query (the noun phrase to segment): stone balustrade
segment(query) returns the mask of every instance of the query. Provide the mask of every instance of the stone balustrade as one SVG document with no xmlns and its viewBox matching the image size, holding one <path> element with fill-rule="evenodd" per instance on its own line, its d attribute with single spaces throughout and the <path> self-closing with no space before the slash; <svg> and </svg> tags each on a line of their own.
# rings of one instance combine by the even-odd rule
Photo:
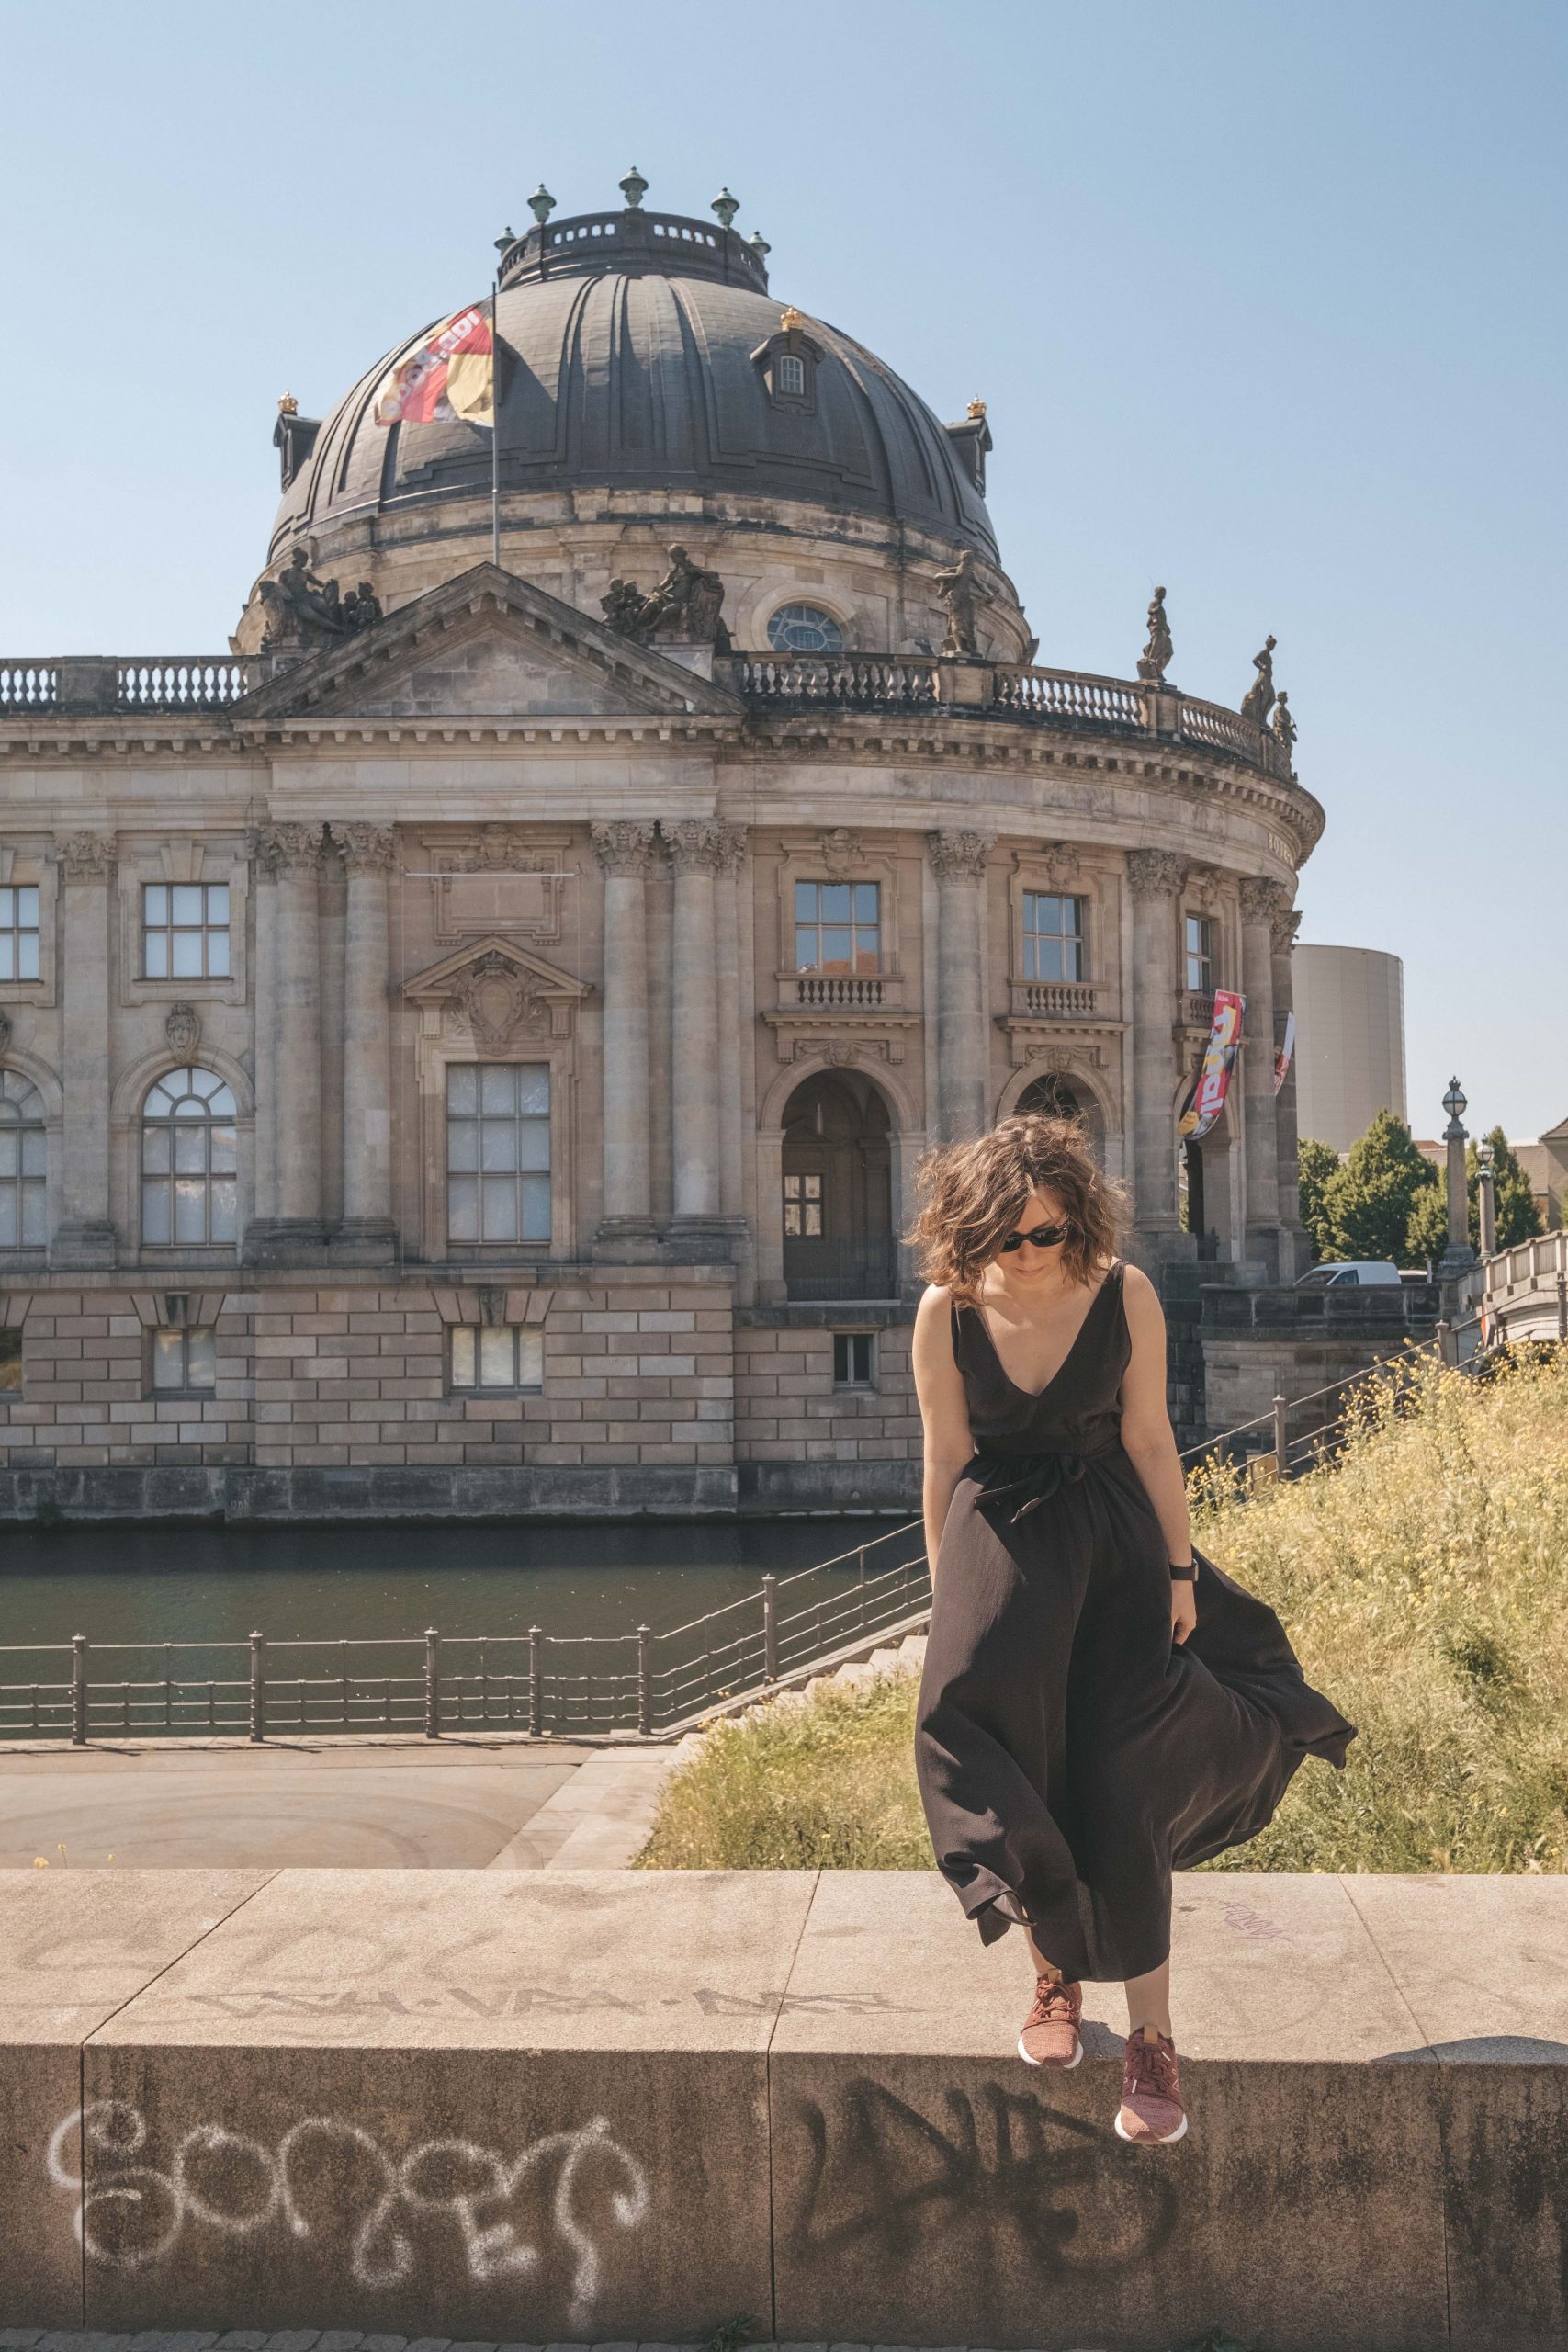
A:
<svg viewBox="0 0 1568 2352">
<path fill-rule="evenodd" d="M 1541 2352 L 1568 2339 L 1563 2136 L 1568 2127 L 1568 1881 L 1560 1876 L 1189 1874 L 1175 1888 L 1176 2015 L 1191 2131 L 1177 2147 L 1136 2152 L 1113 2136 L 1124 2020 L 1119 1987 L 1086 1985 L 1083 2064 L 1065 2075 L 1031 2071 L 1013 2053 L 1031 1981 L 1018 1938 L 985 1951 L 934 1872 L 72 1869 L 0 1872 L 0 2321 L 47 2329 L 349 2328 L 365 2343 L 430 2335 L 532 2345 L 700 2341 L 740 2312 L 765 2343 L 1013 2346 L 1156 2352 L 1209 2333 L 1305 2352 Z"/>
<path fill-rule="evenodd" d="M 754 711 L 824 708 L 919 711 L 962 710 L 969 715 L 1074 730 L 1109 731 L 1193 745 L 1289 781 L 1289 759 L 1273 735 L 1238 714 L 1169 688 L 1073 672 L 929 657 L 866 655 L 784 656 L 743 653 L 715 658 L 714 675 Z M 279 657 L 212 655 L 0 659 L 0 716 L 170 711 L 222 712 L 276 673 Z"/>
</svg>

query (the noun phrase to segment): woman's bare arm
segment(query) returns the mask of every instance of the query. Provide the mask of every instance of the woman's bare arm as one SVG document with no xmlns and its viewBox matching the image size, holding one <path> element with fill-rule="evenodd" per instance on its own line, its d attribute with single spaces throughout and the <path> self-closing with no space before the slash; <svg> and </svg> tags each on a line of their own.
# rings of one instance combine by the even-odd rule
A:
<svg viewBox="0 0 1568 2352">
<path fill-rule="evenodd" d="M 950 1293 L 945 1288 L 927 1287 L 917 1308 L 912 1344 L 913 1370 L 923 1430 L 922 1509 L 928 1557 L 933 1579 L 942 1536 L 957 1478 L 974 1452 L 962 1375 L 954 1360 L 952 1343 Z"/>
<path fill-rule="evenodd" d="M 1128 1265 L 1123 1277 L 1125 1311 L 1133 1347 L 1122 1386 L 1122 1440 L 1159 1521 L 1170 1564 L 1186 1565 L 1191 1558 L 1190 1517 L 1184 1481 L 1169 1420 L 1167 1400 L 1166 1321 L 1154 1286 L 1141 1270 Z M 1191 1583 L 1172 1580 L 1172 1620 L 1177 1640 L 1184 1640 L 1197 1620 Z"/>
</svg>

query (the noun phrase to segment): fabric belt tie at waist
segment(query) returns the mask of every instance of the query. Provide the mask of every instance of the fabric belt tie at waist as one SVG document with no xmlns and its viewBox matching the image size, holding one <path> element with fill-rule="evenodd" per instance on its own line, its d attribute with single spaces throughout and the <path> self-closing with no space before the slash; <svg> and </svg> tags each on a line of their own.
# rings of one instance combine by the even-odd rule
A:
<svg viewBox="0 0 1568 2352">
<path fill-rule="evenodd" d="M 1010 1522 L 1014 1524 L 1060 1492 L 1066 1486 L 1080 1482 L 1095 1455 L 1087 1453 L 1045 1454 L 1035 1458 L 1025 1472 L 1010 1480 L 993 1482 L 987 1478 L 981 1479 L 978 1500 L 983 1504 L 1016 1504 L 1010 1513 Z"/>
</svg>

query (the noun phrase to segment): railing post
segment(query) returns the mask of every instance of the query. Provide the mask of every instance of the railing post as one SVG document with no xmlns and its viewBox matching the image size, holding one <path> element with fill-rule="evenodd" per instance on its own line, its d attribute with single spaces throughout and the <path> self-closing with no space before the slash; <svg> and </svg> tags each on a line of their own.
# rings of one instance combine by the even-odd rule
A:
<svg viewBox="0 0 1568 2352">
<path fill-rule="evenodd" d="M 261 1744 L 265 1738 L 265 1700 L 264 1658 L 265 1637 L 260 1632 L 253 1631 L 249 1637 L 250 1662 L 249 1705 L 249 1739 L 252 1744 Z"/>
<path fill-rule="evenodd" d="M 1568 1272 L 1559 1272 L 1556 1280 L 1556 1287 L 1558 1316 L 1558 1336 L 1560 1343 L 1568 1342 Z"/>
<path fill-rule="evenodd" d="M 72 1745 L 85 1746 L 88 1727 L 87 1644 L 85 1636 L 76 1634 L 72 1640 L 73 1660 L 72 1689 Z"/>
<path fill-rule="evenodd" d="M 637 1628 L 637 1727 L 639 1734 L 648 1735 L 651 1730 L 650 1643 L 651 1628 L 645 1623 Z"/>
<path fill-rule="evenodd" d="M 429 1627 L 425 1630 L 424 1690 L 424 1736 L 428 1740 L 440 1737 L 439 1708 L 440 1704 L 439 1672 L 439 1652 L 440 1635 L 436 1628 Z"/>
<path fill-rule="evenodd" d="M 1283 1481 L 1287 1471 L 1288 1448 L 1287 1408 L 1286 1398 L 1277 1392 L 1272 1401 L 1275 1471 L 1277 1480 Z"/>
<path fill-rule="evenodd" d="M 776 1594 L 777 1577 L 770 1573 L 763 1576 L 761 1581 L 765 1679 L 771 1683 L 778 1678 L 778 1634 Z"/>
<path fill-rule="evenodd" d="M 866 1596 L 866 1566 L 864 1547 L 860 1547 L 857 1554 L 858 1570 L 858 1600 L 857 1630 L 863 1634 L 865 1627 Z"/>
<path fill-rule="evenodd" d="M 1446 1317 L 1438 1322 L 1435 1334 L 1439 1365 L 1448 1366 L 1457 1363 L 1457 1351 L 1454 1346 L 1453 1326 Z"/>
<path fill-rule="evenodd" d="M 543 1638 L 542 1628 L 536 1624 L 529 1627 L 529 1732 L 531 1736 L 541 1736 L 543 1730 L 542 1648 Z"/>
</svg>

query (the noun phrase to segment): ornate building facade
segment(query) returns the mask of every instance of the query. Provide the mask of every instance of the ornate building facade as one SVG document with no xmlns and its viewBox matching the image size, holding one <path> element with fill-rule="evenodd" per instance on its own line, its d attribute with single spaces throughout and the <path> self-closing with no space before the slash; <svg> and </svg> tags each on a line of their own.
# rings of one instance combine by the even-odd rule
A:
<svg viewBox="0 0 1568 2352">
<path fill-rule="evenodd" d="M 431 332 L 378 363 L 324 423 L 279 413 L 283 500 L 266 564 L 225 656 L 0 662 L 0 1510 L 288 1512 L 705 1510 L 901 1506 L 917 1494 L 919 1433 L 908 1368 L 913 1274 L 901 1242 L 919 1152 L 1030 1103 L 1074 1108 L 1134 1196 L 1140 1253 L 1242 1286 L 1288 1283 L 1299 1266 L 1292 1078 L 1275 1091 L 1275 1050 L 1290 1005 L 1295 874 L 1322 831 L 1267 665 L 1241 713 L 1173 687 L 1161 592 L 1134 680 L 1043 669 L 987 516 L 985 409 L 947 425 L 860 345 L 772 299 L 758 242 L 643 207 L 635 179 L 625 210 L 537 226 L 502 255 L 499 424 L 377 422 L 379 390 Z M 1246 1040 L 1224 1115 L 1198 1146 L 1176 1142 L 1218 987 L 1246 993 Z"/>
</svg>

